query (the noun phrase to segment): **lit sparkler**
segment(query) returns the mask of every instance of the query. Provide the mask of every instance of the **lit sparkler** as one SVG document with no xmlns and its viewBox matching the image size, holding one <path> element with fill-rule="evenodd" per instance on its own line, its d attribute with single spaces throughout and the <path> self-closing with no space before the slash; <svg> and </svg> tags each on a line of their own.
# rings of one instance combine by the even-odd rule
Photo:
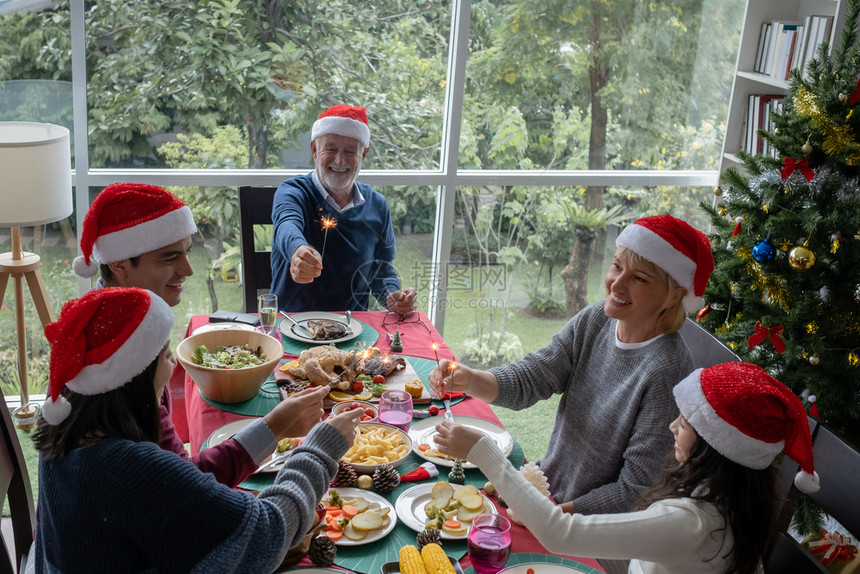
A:
<svg viewBox="0 0 860 574">
<path fill-rule="evenodd" d="M 324 234 L 324 241 L 321 255 L 321 259 L 324 258 L 327 240 L 328 232 L 331 228 L 337 227 L 337 220 L 332 217 L 322 217 L 321 221 Z"/>
</svg>

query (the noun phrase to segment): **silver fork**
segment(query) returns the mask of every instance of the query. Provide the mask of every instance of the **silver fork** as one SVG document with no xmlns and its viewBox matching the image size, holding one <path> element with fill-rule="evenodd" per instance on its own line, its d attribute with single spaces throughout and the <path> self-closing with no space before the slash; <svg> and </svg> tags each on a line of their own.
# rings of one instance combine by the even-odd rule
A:
<svg viewBox="0 0 860 574">
<path fill-rule="evenodd" d="M 450 399 L 450 395 L 453 391 L 453 382 L 454 372 L 456 368 L 456 364 L 452 363 L 450 367 L 451 370 L 448 394 L 447 396 L 443 395 L 443 401 L 446 409 L 443 416 L 447 420 L 453 423 L 454 422 L 453 415 L 451 411 Z"/>
<path fill-rule="evenodd" d="M 280 463 L 284 461 L 288 458 L 293 454 L 293 450 L 292 449 L 279 453 L 274 453 L 271 459 L 259 466 L 255 472 L 260 472 L 268 468 Z"/>
</svg>

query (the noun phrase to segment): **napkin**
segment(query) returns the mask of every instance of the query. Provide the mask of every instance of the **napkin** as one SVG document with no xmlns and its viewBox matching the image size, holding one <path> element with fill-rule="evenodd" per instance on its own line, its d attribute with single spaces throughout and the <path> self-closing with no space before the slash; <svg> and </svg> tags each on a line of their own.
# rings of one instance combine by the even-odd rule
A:
<svg viewBox="0 0 860 574">
<path fill-rule="evenodd" d="M 448 392 L 446 391 L 443 398 L 451 399 L 463 397 L 467 394 L 464 392 Z"/>
</svg>

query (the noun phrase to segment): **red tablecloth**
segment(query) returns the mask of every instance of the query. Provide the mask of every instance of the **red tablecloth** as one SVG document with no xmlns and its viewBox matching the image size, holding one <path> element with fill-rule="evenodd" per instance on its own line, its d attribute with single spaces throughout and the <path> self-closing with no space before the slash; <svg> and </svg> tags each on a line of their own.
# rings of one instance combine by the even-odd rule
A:
<svg viewBox="0 0 860 574">
<path fill-rule="evenodd" d="M 179 434 L 186 441 L 190 439 L 192 453 L 196 453 L 213 431 L 232 421 L 246 417 L 221 410 L 203 400 L 193 382 L 178 365 L 170 382 L 173 420 Z M 398 325 L 402 336 L 403 348 L 402 354 L 429 359 L 436 359 L 432 344 L 437 343 L 439 358 L 454 359 L 453 354 L 424 313 L 419 311 L 419 316 L 429 330 L 419 322 Z M 491 408 L 485 402 L 472 398 L 468 398 L 452 407 L 453 414 L 478 417 L 501 426 L 501 422 Z M 549 554 L 529 531 L 522 526 L 514 524 L 512 553 L 526 552 Z M 382 322 L 385 312 L 354 312 L 353 317 L 371 326 L 381 334 L 376 344 L 384 353 L 390 352 L 390 348 Z M 193 316 L 186 331 L 186 336 L 208 321 L 208 316 Z M 567 557 L 596 568 L 600 567 L 594 559 Z M 468 554 L 460 560 L 464 569 L 470 565 Z M 506 510 L 496 504 L 499 512 L 506 515 Z M 302 565 L 311 565 L 306 558 Z"/>
</svg>

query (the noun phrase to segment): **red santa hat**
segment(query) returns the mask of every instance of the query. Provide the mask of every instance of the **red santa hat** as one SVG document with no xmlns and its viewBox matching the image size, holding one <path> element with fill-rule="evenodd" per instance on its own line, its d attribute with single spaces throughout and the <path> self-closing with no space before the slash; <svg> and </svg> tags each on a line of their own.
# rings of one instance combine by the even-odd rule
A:
<svg viewBox="0 0 860 574">
<path fill-rule="evenodd" d="M 687 312 L 692 312 L 704 307 L 703 295 L 710 275 L 715 267 L 710 243 L 706 235 L 685 222 L 669 215 L 642 218 L 624 228 L 616 240 L 616 245 L 627 248 L 664 270 L 688 291 L 682 302 Z"/>
<path fill-rule="evenodd" d="M 71 405 L 62 394 L 64 386 L 78 394 L 91 396 L 104 393 L 121 387 L 143 371 L 158 355 L 169 338 L 174 319 L 171 309 L 160 297 L 147 290 L 136 288 L 104 288 L 90 291 L 79 299 L 71 300 L 64 305 L 57 321 L 46 326 L 45 334 L 51 344 L 49 392 L 42 409 L 43 418 L 50 424 L 57 425 L 71 413 Z"/>
<path fill-rule="evenodd" d="M 73 268 L 80 277 L 93 277 L 98 271 L 97 263 L 107 264 L 138 256 L 174 243 L 197 232 L 191 211 L 182 200 L 162 188 L 153 185 L 129 183 L 116 183 L 105 188 L 93 201 L 84 219 L 81 240 L 82 255 L 74 259 Z"/>
<path fill-rule="evenodd" d="M 749 363 L 731 362 L 696 370 L 675 386 L 673 392 L 681 414 L 692 426 L 699 436 L 724 456 L 736 463 L 752 469 L 766 469 L 781 451 L 801 466 L 795 478 L 795 484 L 803 492 L 811 493 L 819 490 L 819 478 L 814 468 L 811 436 L 806 412 L 799 398 L 788 388 L 765 372 L 761 367 Z"/>
<path fill-rule="evenodd" d="M 352 106 L 339 104 L 325 110 L 313 124 L 311 135 L 311 140 L 316 141 L 321 135 L 334 134 L 352 138 L 360 141 L 365 148 L 369 147 L 370 141 L 370 134 L 365 107 Z"/>
</svg>

